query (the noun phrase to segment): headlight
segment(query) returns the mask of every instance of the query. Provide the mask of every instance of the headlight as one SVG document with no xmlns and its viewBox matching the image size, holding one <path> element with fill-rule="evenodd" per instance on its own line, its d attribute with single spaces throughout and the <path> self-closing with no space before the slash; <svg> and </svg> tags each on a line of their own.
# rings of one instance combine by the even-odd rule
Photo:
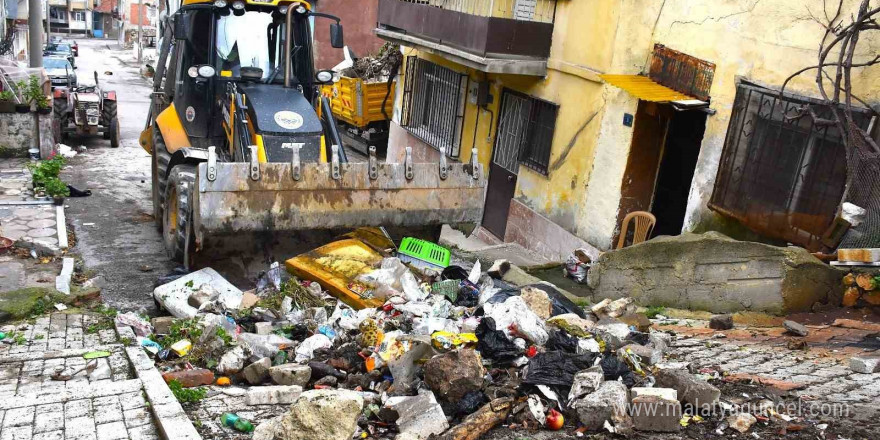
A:
<svg viewBox="0 0 880 440">
<path fill-rule="evenodd" d="M 333 79 L 333 72 L 329 70 L 323 70 L 318 72 L 317 71 L 316 77 L 318 81 L 324 83 L 331 82 Z"/>
<path fill-rule="evenodd" d="M 236 1 L 232 3 L 232 8 L 236 10 L 244 10 L 245 6 L 245 3 L 242 1 Z"/>
<path fill-rule="evenodd" d="M 280 5 L 278 9 L 281 14 L 286 15 L 289 9 L 289 5 Z"/>
<path fill-rule="evenodd" d="M 305 14 L 307 11 L 307 9 L 301 4 L 300 3 L 295 9 L 297 13 L 301 14 Z"/>
<path fill-rule="evenodd" d="M 99 116 L 100 114 L 100 112 L 95 108 L 88 108 L 86 111 L 86 115 L 89 116 Z"/>
<path fill-rule="evenodd" d="M 215 0 L 213 4 L 214 4 L 214 6 L 218 8 L 222 8 L 227 6 L 227 1 L 225 0 Z"/>
<path fill-rule="evenodd" d="M 203 65 L 203 66 L 198 67 L 198 75 L 205 78 L 210 78 L 214 76 L 216 72 L 215 73 L 215 69 L 211 66 L 207 65 Z"/>
<path fill-rule="evenodd" d="M 191 66 L 187 71 L 188 76 L 192 78 L 197 78 L 199 74 L 199 68 L 196 66 Z"/>
</svg>

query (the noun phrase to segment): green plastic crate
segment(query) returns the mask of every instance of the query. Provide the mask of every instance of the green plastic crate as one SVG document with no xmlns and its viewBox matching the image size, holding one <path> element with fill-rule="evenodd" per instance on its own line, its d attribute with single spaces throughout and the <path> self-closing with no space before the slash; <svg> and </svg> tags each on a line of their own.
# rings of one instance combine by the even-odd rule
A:
<svg viewBox="0 0 880 440">
<path fill-rule="evenodd" d="M 404 237 L 398 249 L 398 256 L 401 260 L 417 267 L 439 270 L 446 268 L 450 262 L 450 250 L 431 242 L 411 237 Z"/>
</svg>

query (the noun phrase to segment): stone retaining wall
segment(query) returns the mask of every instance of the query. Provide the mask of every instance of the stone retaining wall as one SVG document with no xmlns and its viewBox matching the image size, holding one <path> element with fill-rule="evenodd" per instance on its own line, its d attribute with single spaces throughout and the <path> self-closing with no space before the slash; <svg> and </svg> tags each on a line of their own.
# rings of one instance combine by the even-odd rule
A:
<svg viewBox="0 0 880 440">
<path fill-rule="evenodd" d="M 28 148 L 32 147 L 35 134 L 35 113 L 0 113 L 0 158 L 21 157 L 28 157 Z M 40 143 L 41 157 L 45 158 L 53 151 L 55 142 L 52 130 L 52 115 L 39 115 L 40 121 Z"/>
</svg>

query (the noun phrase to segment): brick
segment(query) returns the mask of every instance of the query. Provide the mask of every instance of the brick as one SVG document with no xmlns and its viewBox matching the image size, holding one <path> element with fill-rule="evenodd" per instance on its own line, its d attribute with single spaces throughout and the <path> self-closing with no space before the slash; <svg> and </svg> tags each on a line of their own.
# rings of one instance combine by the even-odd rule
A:
<svg viewBox="0 0 880 440">
<path fill-rule="evenodd" d="M 128 433 L 131 440 L 159 440 L 159 436 L 154 427 L 150 425 L 151 426 L 143 426 L 129 429 Z"/>
<path fill-rule="evenodd" d="M 682 410 L 680 402 L 663 398 L 655 395 L 643 395 L 633 399 L 631 406 L 631 413 L 634 429 L 642 431 L 663 432 L 678 432 L 681 427 L 679 422 L 682 416 Z"/>
<path fill-rule="evenodd" d="M 124 416 L 124 421 L 127 428 L 130 428 L 147 425 L 151 423 L 151 416 L 146 407 L 143 407 L 126 410 L 123 412 Z"/>
<path fill-rule="evenodd" d="M 88 415 L 91 413 L 91 401 L 87 399 L 80 400 L 75 400 L 64 403 L 64 411 L 65 419 L 71 419 Z"/>
<path fill-rule="evenodd" d="M 17 426 L 15 427 L 4 428 L 0 434 L 0 440 L 32 440 L 32 426 Z"/>
<path fill-rule="evenodd" d="M 117 403 L 113 405 L 94 406 L 94 415 L 95 423 L 102 424 L 113 422 L 118 422 L 123 420 L 123 414 L 120 405 Z"/>
<path fill-rule="evenodd" d="M 33 436 L 33 440 L 64 440 L 64 432 L 65 431 L 61 430 L 54 431 L 36 434 Z"/>
<path fill-rule="evenodd" d="M 91 437 L 94 438 L 96 434 L 94 421 L 91 417 L 83 416 L 84 417 L 69 418 L 65 420 L 65 438 Z"/>
<path fill-rule="evenodd" d="M 36 407 L 36 411 L 34 429 L 34 433 L 43 433 L 63 429 L 64 423 L 64 419 L 63 404 L 58 403 L 54 404 L 43 405 Z"/>
<path fill-rule="evenodd" d="M 193 387 L 205 385 L 211 385 L 214 381 L 214 375 L 212 371 L 205 369 L 194 369 L 192 370 L 183 370 L 170 372 L 162 374 L 162 376 L 166 383 L 170 383 L 173 380 L 177 380 L 184 387 Z"/>
<path fill-rule="evenodd" d="M 144 397 L 142 392 L 139 391 L 137 392 L 123 394 L 118 396 L 119 401 L 123 410 L 124 411 L 139 408 L 146 407 L 146 401 Z"/>
<path fill-rule="evenodd" d="M 97 425 L 96 429 L 97 435 L 97 440 L 123 440 L 128 438 L 128 433 L 123 421 L 116 422 Z"/>
<path fill-rule="evenodd" d="M 4 417 L 3 424 L 4 430 L 9 427 L 28 425 L 32 425 L 35 414 L 35 406 L 30 406 L 28 407 L 18 408 L 7 410 Z"/>
<path fill-rule="evenodd" d="M 577 412 L 579 421 L 589 430 L 597 431 L 602 429 L 605 421 L 612 421 L 613 425 L 620 419 L 626 417 L 626 406 L 628 402 L 628 391 L 625 385 L 619 382 L 613 381 L 608 381 L 601 384 L 597 391 L 573 403 L 572 408 Z"/>
</svg>

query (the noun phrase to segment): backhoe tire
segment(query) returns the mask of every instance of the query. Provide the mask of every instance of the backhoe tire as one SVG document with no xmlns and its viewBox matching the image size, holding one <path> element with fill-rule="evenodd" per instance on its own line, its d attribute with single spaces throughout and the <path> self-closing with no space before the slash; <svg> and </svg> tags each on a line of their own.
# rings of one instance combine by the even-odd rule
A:
<svg viewBox="0 0 880 440">
<path fill-rule="evenodd" d="M 117 119 L 117 110 L 118 106 L 117 101 L 105 100 L 103 104 L 101 125 L 109 125 L 112 120 Z M 104 138 L 107 139 L 111 138 L 108 133 L 104 133 Z"/>
<path fill-rule="evenodd" d="M 153 151 L 155 174 L 153 184 L 153 196 L 154 218 L 158 232 L 163 229 L 163 207 L 165 199 L 165 193 L 167 178 L 167 168 L 169 164 L 171 156 L 167 149 L 163 138 L 157 125 L 153 124 L 152 129 Z"/>
<path fill-rule="evenodd" d="M 118 148 L 120 139 L 120 131 L 118 119 L 114 117 L 110 122 L 108 129 L 109 136 L 111 148 Z"/>
<path fill-rule="evenodd" d="M 189 165 L 178 165 L 171 170 L 168 177 L 163 218 L 163 237 L 166 250 L 170 259 L 176 262 L 184 263 L 184 260 L 188 237 L 192 237 L 187 231 L 191 226 L 193 203 L 193 191 L 195 186 L 196 172 L 195 166 Z"/>
</svg>

